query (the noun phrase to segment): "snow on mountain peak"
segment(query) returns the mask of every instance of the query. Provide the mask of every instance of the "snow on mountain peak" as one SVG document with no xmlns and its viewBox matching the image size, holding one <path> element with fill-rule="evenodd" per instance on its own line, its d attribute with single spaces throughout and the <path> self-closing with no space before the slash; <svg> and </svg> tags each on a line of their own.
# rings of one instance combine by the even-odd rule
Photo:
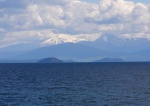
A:
<svg viewBox="0 0 150 106">
<path fill-rule="evenodd" d="M 98 39 L 101 35 L 100 33 L 96 33 L 92 34 L 88 35 L 90 34 L 80 34 L 74 35 L 60 34 L 56 34 L 48 35 L 50 36 L 46 38 L 39 41 L 35 43 L 34 43 L 37 47 L 41 47 L 53 45 L 56 45 L 64 43 L 76 43 L 84 41 L 94 41 Z"/>
<path fill-rule="evenodd" d="M 83 41 L 86 41 L 86 39 L 75 37 L 77 36 L 70 36 L 62 34 L 58 35 L 56 35 L 50 38 L 45 40 L 42 42 L 41 41 L 41 45 L 45 46 L 48 45 L 55 45 L 63 43 L 75 43 Z"/>
</svg>

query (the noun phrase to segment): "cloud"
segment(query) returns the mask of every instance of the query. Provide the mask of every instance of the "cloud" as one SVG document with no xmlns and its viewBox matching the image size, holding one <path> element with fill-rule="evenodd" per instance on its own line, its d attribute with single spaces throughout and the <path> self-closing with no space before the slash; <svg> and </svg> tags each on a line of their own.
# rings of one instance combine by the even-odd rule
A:
<svg viewBox="0 0 150 106">
<path fill-rule="evenodd" d="M 119 0 L 102 0 L 98 3 L 100 4 L 85 2 L 78 0 L 21 0 L 15 0 L 15 2 L 12 0 L 1 0 L 0 3 L 0 45 L 9 45 L 22 42 L 32 42 L 40 40 L 42 38 L 47 39 L 45 38 L 51 37 L 50 34 L 64 34 L 72 36 L 87 35 L 85 37 L 86 39 L 88 34 L 88 36 L 93 34 L 93 37 L 88 37 L 88 40 L 98 38 L 95 34 L 99 33 L 104 34 L 112 34 L 124 38 L 128 37 L 129 38 L 133 38 L 137 37 L 142 38 L 146 38 L 150 39 L 150 30 L 149 32 L 150 26 L 150 4 L 135 3 L 131 1 Z"/>
<path fill-rule="evenodd" d="M 68 40 L 65 42 L 71 42 L 71 41 L 75 42 L 86 41 L 94 41 L 98 38 L 100 37 L 101 33 L 84 34 L 78 34 L 74 35 L 66 34 L 61 34 L 54 32 L 56 31 L 50 30 L 33 30 L 29 31 L 20 31 L 6 32 L 4 36 L 0 36 L 0 39 L 2 39 L 0 42 L 0 48 L 7 46 L 9 46 L 11 42 L 11 45 L 15 44 L 24 43 L 33 43 L 38 44 L 39 42 L 43 42 L 44 40 L 45 45 L 48 44 L 52 44 L 49 42 L 46 42 L 52 39 L 51 38 L 55 40 L 56 37 L 59 37 L 61 39 Z M 54 42 L 55 41 L 51 42 L 54 43 Z"/>
</svg>

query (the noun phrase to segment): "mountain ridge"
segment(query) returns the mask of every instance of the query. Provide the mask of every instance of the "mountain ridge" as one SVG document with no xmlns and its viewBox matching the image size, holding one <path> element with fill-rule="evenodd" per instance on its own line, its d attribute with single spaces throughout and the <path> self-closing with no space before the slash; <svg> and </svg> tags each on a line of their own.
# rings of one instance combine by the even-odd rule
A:
<svg viewBox="0 0 150 106">
<path fill-rule="evenodd" d="M 58 42 L 61 44 L 49 44 L 53 38 L 51 40 L 47 39 L 43 40 L 41 40 L 38 42 L 30 43 L 26 43 L 16 44 L 2 48 L 0 48 L 0 59 L 14 60 L 15 59 L 38 59 L 46 57 L 59 57 L 64 59 L 65 60 L 72 60 L 81 59 L 79 60 L 85 59 L 88 61 L 90 61 L 99 58 L 106 58 L 104 57 L 113 58 L 122 58 L 126 61 L 137 61 L 141 60 L 142 61 L 146 61 L 150 60 L 150 56 L 148 55 L 150 50 L 150 42 L 149 40 L 144 38 L 132 39 L 125 39 L 119 38 L 113 35 L 109 35 L 108 34 L 104 35 L 98 35 L 96 40 L 94 39 L 91 41 L 87 41 L 80 36 L 79 38 L 82 38 L 82 41 L 80 42 L 77 41 L 76 44 L 74 41 L 73 43 L 68 40 L 65 42 L 61 41 L 64 39 L 60 39 L 60 43 L 59 40 L 59 36 L 58 38 Z M 48 44 L 44 45 L 42 45 L 42 43 L 47 41 L 48 40 Z M 67 37 L 69 36 L 64 36 L 68 38 L 66 39 L 71 39 Z M 31 54 L 29 55 L 31 56 L 27 56 L 27 53 L 28 55 Z M 57 36 L 55 36 L 56 38 L 57 40 Z M 53 41 L 56 43 L 58 43 L 54 41 L 56 40 Z M 30 54 L 30 52 L 31 52 L 33 53 Z"/>
</svg>

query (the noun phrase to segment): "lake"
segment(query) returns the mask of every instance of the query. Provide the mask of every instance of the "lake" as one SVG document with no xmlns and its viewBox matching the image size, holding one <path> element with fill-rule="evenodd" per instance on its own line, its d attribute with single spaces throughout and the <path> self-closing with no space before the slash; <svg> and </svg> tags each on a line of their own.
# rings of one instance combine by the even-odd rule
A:
<svg viewBox="0 0 150 106">
<path fill-rule="evenodd" d="M 150 63 L 64 63 L 60 64 L 0 64 L 0 105 L 3 106 L 150 106 Z"/>
</svg>

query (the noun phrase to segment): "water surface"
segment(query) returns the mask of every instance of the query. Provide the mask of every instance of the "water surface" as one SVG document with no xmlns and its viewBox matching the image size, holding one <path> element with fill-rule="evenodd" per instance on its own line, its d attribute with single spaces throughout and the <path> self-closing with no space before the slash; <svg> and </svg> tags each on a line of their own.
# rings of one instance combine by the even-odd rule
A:
<svg viewBox="0 0 150 106">
<path fill-rule="evenodd" d="M 150 63 L 74 63 L 70 64 L 64 63 L 66 64 L 0 64 L 0 105 L 3 106 L 150 106 Z"/>
</svg>

